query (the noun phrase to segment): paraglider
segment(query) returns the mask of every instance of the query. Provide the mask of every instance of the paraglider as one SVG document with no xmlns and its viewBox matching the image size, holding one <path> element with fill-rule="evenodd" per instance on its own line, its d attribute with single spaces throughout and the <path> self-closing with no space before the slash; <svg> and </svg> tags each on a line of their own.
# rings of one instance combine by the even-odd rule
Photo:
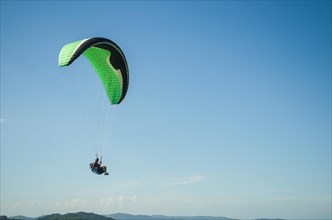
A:
<svg viewBox="0 0 332 220">
<path fill-rule="evenodd" d="M 107 95 L 110 105 L 120 104 L 125 97 L 128 89 L 129 79 L 129 72 L 127 62 L 123 52 L 122 51 L 119 46 L 109 39 L 98 37 L 94 37 L 73 42 L 65 45 L 62 48 L 59 55 L 59 67 L 69 66 L 79 57 L 83 54 L 95 71 Z M 108 175 L 106 166 L 101 166 L 101 160 L 97 157 L 94 163 L 90 163 L 90 168 L 94 173 Z"/>
<path fill-rule="evenodd" d="M 99 161 L 98 154 L 94 162 L 92 163 L 90 163 L 90 167 L 91 171 L 99 175 L 103 174 L 105 175 L 109 175 L 109 173 L 107 173 L 107 167 L 105 166 L 100 165 L 102 164 L 102 156 L 99 163 Z"/>
<path fill-rule="evenodd" d="M 106 38 L 94 37 L 73 42 L 66 45 L 61 49 L 59 56 L 59 67 L 68 66 L 73 62 L 81 55 L 83 54 L 92 66 L 97 74 L 104 87 L 111 105 L 116 104 L 120 104 L 124 98 L 126 94 L 128 89 L 129 79 L 129 74 L 127 62 L 123 52 L 114 42 Z"/>
</svg>

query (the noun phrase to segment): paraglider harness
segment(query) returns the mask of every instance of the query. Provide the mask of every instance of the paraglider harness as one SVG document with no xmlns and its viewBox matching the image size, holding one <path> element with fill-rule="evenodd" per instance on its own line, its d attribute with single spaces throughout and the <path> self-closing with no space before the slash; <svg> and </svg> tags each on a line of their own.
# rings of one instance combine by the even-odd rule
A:
<svg viewBox="0 0 332 220">
<path fill-rule="evenodd" d="M 100 162 L 99 161 L 98 154 L 97 157 L 95 161 L 96 162 L 90 163 L 90 167 L 91 171 L 95 173 L 96 174 L 100 175 L 104 173 L 104 171 L 101 165 L 102 163 L 102 157 L 101 155 Z"/>
</svg>

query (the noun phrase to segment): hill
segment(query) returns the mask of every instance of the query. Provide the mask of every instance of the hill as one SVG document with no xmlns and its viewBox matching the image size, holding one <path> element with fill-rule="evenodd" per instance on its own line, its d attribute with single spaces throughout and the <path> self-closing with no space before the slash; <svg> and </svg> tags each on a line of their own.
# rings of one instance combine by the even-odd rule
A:
<svg viewBox="0 0 332 220">
<path fill-rule="evenodd" d="M 99 215 L 92 213 L 79 212 L 77 213 L 71 213 L 60 215 L 62 214 L 54 214 L 48 215 L 41 217 L 40 217 L 36 220 L 115 220 L 110 217 Z"/>
</svg>

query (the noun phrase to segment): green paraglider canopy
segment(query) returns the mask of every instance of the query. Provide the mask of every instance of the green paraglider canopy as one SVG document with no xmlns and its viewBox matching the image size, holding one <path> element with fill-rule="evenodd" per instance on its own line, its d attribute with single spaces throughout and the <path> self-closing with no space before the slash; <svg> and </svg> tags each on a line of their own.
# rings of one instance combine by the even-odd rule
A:
<svg viewBox="0 0 332 220">
<path fill-rule="evenodd" d="M 108 97 L 110 104 L 117 104 L 121 103 L 127 93 L 129 81 L 129 75 L 128 66 L 124 54 L 120 48 L 112 41 L 106 38 L 94 37 L 73 42 L 66 45 L 61 49 L 59 56 L 59 65 L 60 67 L 69 65 L 73 62 L 82 54 L 85 56 L 94 69 L 103 85 Z"/>
</svg>

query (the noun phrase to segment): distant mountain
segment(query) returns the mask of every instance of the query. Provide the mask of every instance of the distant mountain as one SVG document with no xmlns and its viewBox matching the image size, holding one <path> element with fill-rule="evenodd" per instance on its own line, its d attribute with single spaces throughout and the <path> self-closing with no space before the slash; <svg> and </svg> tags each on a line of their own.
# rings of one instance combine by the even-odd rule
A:
<svg viewBox="0 0 332 220">
<path fill-rule="evenodd" d="M 79 212 L 77 213 L 69 213 L 61 215 L 62 214 L 53 214 L 37 217 L 39 218 L 32 218 L 24 216 L 13 216 L 8 218 L 5 216 L 0 216 L 0 220 L 236 220 L 231 218 L 223 217 L 200 216 L 175 216 L 153 215 L 134 215 L 122 213 L 118 213 L 104 216 L 105 215 L 100 215 L 92 213 Z M 261 220 L 267 220 L 265 219 L 258 219 Z"/>
<path fill-rule="evenodd" d="M 25 216 L 20 215 L 16 216 L 12 216 L 8 218 L 11 220 L 36 220 L 36 218 L 27 217 Z"/>
<path fill-rule="evenodd" d="M 122 213 L 117 213 L 115 214 L 107 215 L 107 217 L 110 217 L 117 220 L 140 220 L 144 219 L 149 220 L 147 219 L 152 219 L 152 217 L 147 215 L 134 215 Z"/>
<path fill-rule="evenodd" d="M 277 219 L 264 218 L 259 218 L 255 220 L 284 220 L 286 219 L 282 219 L 276 218 Z"/>
<path fill-rule="evenodd" d="M 53 214 L 40 217 L 36 220 L 115 220 L 110 217 L 102 216 L 104 215 L 99 215 L 92 213 L 79 212 L 77 213 L 70 213 L 62 215 L 60 214 Z"/>
<path fill-rule="evenodd" d="M 176 220 L 174 219 L 179 220 L 232 220 L 231 218 L 221 217 L 201 216 L 174 216 L 154 215 L 134 215 L 122 213 L 117 213 L 115 214 L 107 215 L 107 217 L 110 217 L 117 220 Z"/>
<path fill-rule="evenodd" d="M 92 213 L 79 212 L 77 213 L 69 213 L 61 215 L 62 214 L 54 214 L 46 215 L 34 218 L 23 216 L 21 215 L 8 217 L 4 215 L 0 216 L 0 220 L 238 220 L 234 219 L 225 217 L 197 216 L 176 216 L 154 215 L 134 215 L 123 213 L 119 213 L 107 215 L 100 215 Z M 277 218 L 273 219 L 269 218 L 258 218 L 254 220 L 286 220 Z"/>
<path fill-rule="evenodd" d="M 36 218 L 32 218 L 20 215 L 8 217 L 3 215 L 4 216 L 0 216 L 0 220 L 36 220 Z"/>
<path fill-rule="evenodd" d="M 23 216 L 17 216 L 9 217 L 2 215 L 4 216 L 0 216 L 0 220 L 34 220 L 34 218 L 31 218 Z"/>
</svg>

